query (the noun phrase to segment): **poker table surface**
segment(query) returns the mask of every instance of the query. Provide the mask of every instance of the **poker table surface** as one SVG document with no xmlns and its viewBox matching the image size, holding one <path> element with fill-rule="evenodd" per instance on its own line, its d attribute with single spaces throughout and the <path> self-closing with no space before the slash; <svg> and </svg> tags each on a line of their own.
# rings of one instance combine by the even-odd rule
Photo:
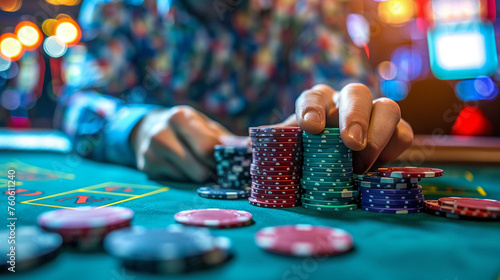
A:
<svg viewBox="0 0 500 280">
<path fill-rule="evenodd" d="M 104 252 L 81 253 L 77 251 L 64 249 L 56 259 L 30 271 L 13 274 L 0 274 L 0 278 L 33 279 L 110 279 L 215 279 L 219 280 L 250 279 L 489 279 L 500 279 L 500 222 L 452 219 L 424 213 L 405 215 L 380 214 L 359 210 L 347 212 L 317 212 L 298 207 L 287 209 L 268 209 L 251 206 L 246 199 L 236 200 L 223 200 L 200 198 L 195 191 L 200 185 L 149 180 L 145 174 L 131 168 L 83 159 L 71 153 L 1 151 L 0 156 L 0 188 L 7 188 L 7 171 L 13 168 L 16 172 L 17 187 L 16 208 L 17 226 L 35 225 L 38 214 L 56 209 L 86 206 L 121 206 L 131 208 L 136 214 L 131 224 L 150 228 L 163 227 L 175 223 L 173 215 L 181 210 L 208 208 L 225 208 L 243 210 L 252 213 L 255 221 L 253 225 L 239 228 L 210 230 L 214 235 L 230 237 L 234 250 L 234 258 L 221 266 L 206 270 L 180 275 L 155 275 L 133 272 L 121 268 L 118 260 Z M 254 235 L 259 229 L 270 226 L 304 223 L 340 228 L 350 232 L 354 239 L 354 249 L 346 254 L 328 257 L 294 257 L 275 254 L 262 250 L 254 244 Z M 492 165 L 478 166 L 456 164 L 432 166 L 445 169 L 445 176 L 421 181 L 426 199 L 450 196 L 461 196 L 496 199 L 500 199 L 499 166 Z M 7 194 L 0 198 L 0 217 L 7 224 Z"/>
</svg>

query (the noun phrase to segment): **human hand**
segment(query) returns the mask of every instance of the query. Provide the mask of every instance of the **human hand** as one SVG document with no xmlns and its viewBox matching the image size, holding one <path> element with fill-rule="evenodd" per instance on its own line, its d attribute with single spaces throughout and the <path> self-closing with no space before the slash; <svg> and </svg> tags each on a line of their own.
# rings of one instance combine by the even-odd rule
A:
<svg viewBox="0 0 500 280">
<path fill-rule="evenodd" d="M 218 123 L 210 119 L 205 115 L 189 106 L 176 106 L 169 109 L 162 109 L 153 111 L 146 115 L 134 129 L 130 137 L 131 143 L 137 159 L 137 168 L 147 173 L 150 178 L 157 179 L 183 181 L 190 181 L 200 183 L 207 180 L 211 172 L 215 167 L 213 156 L 214 146 L 223 143 L 223 138 L 233 135 Z"/>
<path fill-rule="evenodd" d="M 339 127 L 342 139 L 345 145 L 353 150 L 353 168 L 355 173 L 360 174 L 365 173 L 374 165 L 381 165 L 394 160 L 413 143 L 413 132 L 410 125 L 402 119 L 399 104 L 387 98 L 379 98 L 374 100 L 370 91 L 367 87 L 361 84 L 349 84 L 338 92 L 325 85 L 318 85 L 302 93 L 296 101 L 296 118 L 290 117 L 281 125 L 292 126 L 298 126 L 308 133 L 316 134 L 321 132 L 326 127 Z"/>
</svg>

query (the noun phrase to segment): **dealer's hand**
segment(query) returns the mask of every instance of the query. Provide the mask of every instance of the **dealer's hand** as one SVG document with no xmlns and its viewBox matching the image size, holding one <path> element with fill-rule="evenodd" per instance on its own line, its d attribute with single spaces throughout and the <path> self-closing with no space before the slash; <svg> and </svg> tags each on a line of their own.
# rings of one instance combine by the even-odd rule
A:
<svg viewBox="0 0 500 280">
<path fill-rule="evenodd" d="M 354 151 L 353 158 L 353 164 L 354 172 L 358 174 L 365 173 L 373 165 L 381 165 L 394 160 L 411 145 L 413 138 L 413 132 L 409 124 L 402 119 L 400 109 L 397 103 L 387 98 L 381 98 L 373 100 L 370 90 L 362 84 L 349 84 L 338 92 L 325 85 L 318 85 L 302 93 L 296 101 L 296 119 L 290 118 L 283 124 L 288 125 L 297 124 L 306 132 L 315 134 L 319 133 L 326 127 L 340 127 L 341 137 L 345 145 Z"/>
<path fill-rule="evenodd" d="M 222 144 L 223 138 L 233 135 L 222 126 L 196 110 L 188 106 L 177 106 L 169 109 L 162 109 L 153 111 L 144 117 L 131 134 L 130 140 L 137 159 L 137 168 L 147 173 L 150 178 L 155 179 L 200 182 L 206 181 L 211 173 L 215 168 L 213 157 L 214 145 Z"/>
</svg>

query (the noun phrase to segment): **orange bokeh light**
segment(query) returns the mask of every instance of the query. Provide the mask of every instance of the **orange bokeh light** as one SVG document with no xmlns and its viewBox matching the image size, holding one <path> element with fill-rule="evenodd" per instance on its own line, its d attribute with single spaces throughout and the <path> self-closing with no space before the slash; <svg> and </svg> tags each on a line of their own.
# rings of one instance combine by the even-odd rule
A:
<svg viewBox="0 0 500 280">
<path fill-rule="evenodd" d="M 18 39 L 16 35 L 12 33 L 6 33 L 0 36 L 0 54 L 4 59 L 12 61 L 15 61 L 21 58 L 25 51 L 22 44 L 21 43 Z"/>
<path fill-rule="evenodd" d="M 16 26 L 15 33 L 18 39 L 26 50 L 33 50 L 37 48 L 41 44 L 42 40 L 42 34 L 40 30 L 37 25 L 31 22 L 27 21 L 23 21 Z"/>
<path fill-rule="evenodd" d="M 58 5 L 73 6 L 78 4 L 82 1 L 80 0 L 47 0 L 45 1 L 53 5 Z"/>
<path fill-rule="evenodd" d="M 22 0 L 0 0 L 0 10 L 2 10 L 8 12 L 14 12 L 20 9 L 22 5 Z"/>
<path fill-rule="evenodd" d="M 70 18 L 66 17 L 58 17 L 58 20 L 55 26 L 54 34 L 58 40 L 64 43 L 68 46 L 72 46 L 78 44 L 81 38 L 82 33 L 80 28 L 77 22 Z"/>
</svg>

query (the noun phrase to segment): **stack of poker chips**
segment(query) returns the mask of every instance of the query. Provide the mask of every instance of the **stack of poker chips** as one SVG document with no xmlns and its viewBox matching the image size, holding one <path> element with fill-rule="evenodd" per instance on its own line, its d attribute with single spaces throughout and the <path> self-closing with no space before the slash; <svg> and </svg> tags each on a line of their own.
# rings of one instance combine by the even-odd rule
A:
<svg viewBox="0 0 500 280">
<path fill-rule="evenodd" d="M 428 168 L 424 167 L 388 167 L 386 168 L 379 168 L 377 172 L 372 172 L 357 176 L 355 183 L 359 188 L 361 195 L 361 208 L 366 211 L 394 214 L 405 214 L 420 213 L 423 208 L 424 197 L 422 193 L 422 188 L 419 184 L 420 179 L 423 178 L 442 176 L 443 172 L 441 169 Z"/>
<path fill-rule="evenodd" d="M 234 145 L 216 145 L 214 148 L 214 157 L 216 162 L 217 184 L 213 184 L 208 186 L 204 186 L 197 189 L 198 195 L 205 198 L 220 199 L 233 199 L 248 198 L 250 195 L 250 182 L 251 180 L 249 171 L 251 162 L 251 148 L 246 144 Z"/>
<path fill-rule="evenodd" d="M 274 208 L 285 208 L 294 207 L 300 204 L 300 181 L 301 159 L 301 136 L 302 130 L 297 127 L 279 127 L 274 128 L 250 128 L 249 132 L 252 144 L 252 163 L 250 169 L 252 184 L 251 197 L 248 199 L 250 204 L 261 207 Z"/>
<path fill-rule="evenodd" d="M 439 216 L 444 216 L 448 218 L 459 219 L 484 220 L 496 220 L 500 219 L 500 201 L 487 199 L 483 199 L 459 197 L 444 197 L 437 200 L 426 200 L 424 201 L 427 212 Z"/>
<path fill-rule="evenodd" d="M 232 146 L 216 145 L 214 149 L 214 156 L 216 163 L 216 168 L 218 184 L 221 188 L 228 188 L 241 189 L 249 186 L 250 180 L 249 168 L 251 163 L 252 152 L 249 146 L 246 145 L 242 146 Z"/>
<path fill-rule="evenodd" d="M 93 251 L 102 249 L 102 243 L 106 235 L 115 230 L 129 227 L 134 214 L 133 210 L 122 207 L 108 207 L 102 208 L 83 207 L 74 209 L 62 209 L 43 213 L 37 217 L 37 225 L 44 230 L 60 234 L 64 245 L 81 251 Z"/>
<path fill-rule="evenodd" d="M 303 146 L 303 161 L 301 185 L 303 189 L 302 200 L 302 206 L 306 208 L 321 211 L 349 211 L 357 209 L 357 204 L 358 192 L 353 183 L 352 158 L 352 151 L 344 145 L 340 136 L 339 128 L 326 128 L 321 134 L 311 134 L 303 132 L 302 136 Z"/>
<path fill-rule="evenodd" d="M 231 243 L 228 238 L 212 236 L 208 230 L 204 228 L 194 227 L 187 227 L 180 225 L 171 225 L 164 228 L 153 228 L 133 227 L 112 232 L 106 238 L 104 242 L 104 247 L 107 252 L 120 260 L 123 266 L 128 269 L 142 272 L 155 273 L 167 273 L 172 274 L 190 272 L 215 267 L 224 263 L 232 257 Z"/>
</svg>

